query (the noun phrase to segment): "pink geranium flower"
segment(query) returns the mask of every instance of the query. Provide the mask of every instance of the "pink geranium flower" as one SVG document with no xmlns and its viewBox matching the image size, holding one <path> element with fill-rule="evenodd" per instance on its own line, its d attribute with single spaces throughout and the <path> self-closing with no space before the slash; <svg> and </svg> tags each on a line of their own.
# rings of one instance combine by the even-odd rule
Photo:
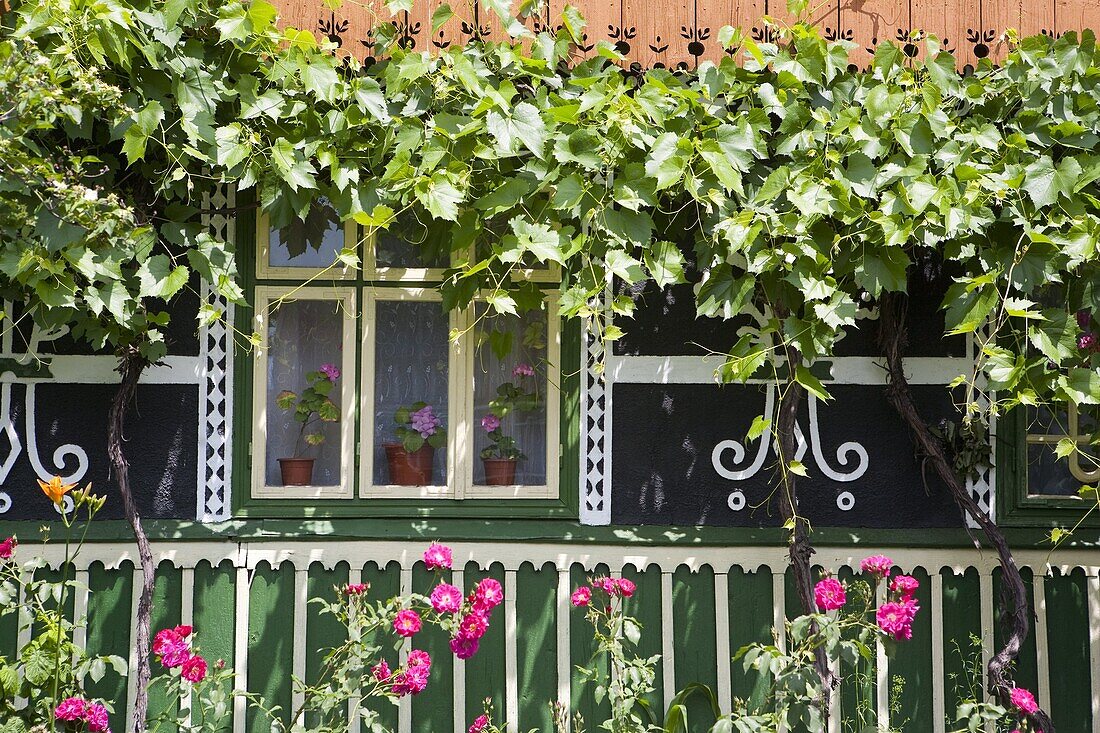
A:
<svg viewBox="0 0 1100 733">
<path fill-rule="evenodd" d="M 824 578 L 817 583 L 814 588 L 814 593 L 815 603 L 819 609 L 826 611 L 836 610 L 843 607 L 846 602 L 846 593 L 842 584 L 834 578 Z"/>
<path fill-rule="evenodd" d="M 1012 705 L 1025 714 L 1033 714 L 1038 711 L 1038 707 L 1037 702 L 1034 696 L 1029 690 L 1023 688 L 1015 687 L 1010 691 L 1010 698 Z"/>
<path fill-rule="evenodd" d="M 438 613 L 457 613 L 461 608 L 463 600 L 463 596 L 461 590 L 453 585 L 445 583 L 440 583 L 433 590 L 430 596 L 430 602 L 434 610 Z"/>
<path fill-rule="evenodd" d="M 893 566 L 893 562 L 890 558 L 883 555 L 875 555 L 866 558 L 860 562 L 860 567 L 863 572 L 870 573 L 879 577 L 886 577 L 890 572 Z"/>
<path fill-rule="evenodd" d="M 573 606 L 578 607 L 588 606 L 591 600 L 591 588 L 587 586 L 582 586 L 575 589 L 571 596 L 571 602 Z"/>
<path fill-rule="evenodd" d="M 486 414 L 481 421 L 481 426 L 485 432 L 490 433 L 498 429 L 502 423 L 498 416 L 491 414 Z"/>
<path fill-rule="evenodd" d="M 341 373 L 339 369 L 335 364 L 329 363 L 325 363 L 320 366 L 318 370 L 331 382 L 334 382 L 340 378 Z"/>
<path fill-rule="evenodd" d="M 453 553 L 450 547 L 437 543 L 432 543 L 425 552 L 423 558 L 426 566 L 429 570 L 440 569 L 451 569 L 453 562 Z"/>
<path fill-rule="evenodd" d="M 83 719 L 87 704 L 82 698 L 76 697 L 68 697 L 58 704 L 55 710 L 55 719 L 65 721 L 74 721 Z"/>
<path fill-rule="evenodd" d="M 533 368 L 529 365 L 525 363 L 520 363 L 512 370 L 513 377 L 527 377 L 534 376 L 535 373 Z"/>
<path fill-rule="evenodd" d="M 182 665 L 181 676 L 186 680 L 192 683 L 196 684 L 203 681 L 207 674 L 207 664 L 204 658 L 198 655 L 193 655 Z"/>
<path fill-rule="evenodd" d="M 403 609 L 396 614 L 393 624 L 394 630 L 398 635 L 406 638 L 411 637 L 421 630 L 422 624 L 420 616 L 416 611 L 409 609 Z"/>
</svg>

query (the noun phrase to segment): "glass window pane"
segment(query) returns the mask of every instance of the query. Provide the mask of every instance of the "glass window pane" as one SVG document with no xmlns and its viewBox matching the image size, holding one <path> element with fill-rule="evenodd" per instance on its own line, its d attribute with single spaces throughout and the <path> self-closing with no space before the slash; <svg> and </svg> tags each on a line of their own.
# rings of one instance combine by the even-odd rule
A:
<svg viewBox="0 0 1100 733">
<path fill-rule="evenodd" d="M 1076 457 L 1058 458 L 1055 452 L 1056 444 L 1040 444 L 1030 443 L 1028 447 L 1028 495 L 1077 496 L 1080 488 L 1085 485 L 1085 481 L 1072 473 L 1070 464 Z M 1081 454 L 1076 459 L 1081 471 L 1088 472 L 1100 467 L 1095 446 L 1080 446 Z"/>
<path fill-rule="evenodd" d="M 540 486 L 547 484 L 547 312 L 533 311 L 521 316 L 488 315 L 484 304 L 476 306 L 477 345 L 474 355 L 474 414 L 473 479 L 475 485 L 521 485 Z"/>
<path fill-rule="evenodd" d="M 397 301 L 378 300 L 376 304 L 375 326 L 373 480 L 374 485 L 447 485 L 446 431 L 450 429 L 448 403 L 449 321 L 439 302 Z M 427 457 L 421 465 L 416 458 L 405 462 L 415 473 L 406 472 L 400 464 L 391 469 L 388 451 L 396 462 L 401 460 L 391 447 L 402 444 L 395 432 L 395 413 L 401 408 L 424 409 L 419 403 L 425 403 L 440 422 L 437 428 L 423 422 L 421 434 L 440 430 L 439 435 L 429 435 L 438 446 L 427 445 L 427 452 L 432 452 L 430 477 L 425 482 L 416 477 L 416 469 L 427 465 Z"/>
<path fill-rule="evenodd" d="M 322 199 L 315 199 L 311 204 L 305 221 L 295 218 L 285 229 L 271 230 L 268 260 L 268 266 L 279 267 L 326 268 L 333 265 L 339 253 L 344 247 L 344 230 L 335 209 Z"/>
<path fill-rule="evenodd" d="M 341 482 L 341 455 L 340 422 L 322 420 L 313 412 L 304 424 L 295 418 L 295 408 L 312 381 L 306 376 L 327 364 L 338 366 L 342 364 L 342 303 L 330 300 L 300 300 L 282 303 L 270 316 L 267 334 L 267 433 L 265 479 L 268 486 L 283 486 L 278 459 L 298 457 L 314 458 L 311 486 L 338 486 Z M 340 390 L 343 380 L 352 376 L 339 374 L 326 397 L 337 406 L 342 419 L 344 410 L 340 402 Z M 289 409 L 280 408 L 278 396 L 286 390 L 295 394 Z M 316 375 L 311 383 L 318 386 Z M 324 391 L 323 385 L 314 389 Z"/>
<path fill-rule="evenodd" d="M 377 268 L 424 268 L 443 269 L 449 266 L 448 253 L 436 241 L 411 241 L 392 231 L 381 231 L 377 235 L 375 249 L 375 264 Z"/>
</svg>

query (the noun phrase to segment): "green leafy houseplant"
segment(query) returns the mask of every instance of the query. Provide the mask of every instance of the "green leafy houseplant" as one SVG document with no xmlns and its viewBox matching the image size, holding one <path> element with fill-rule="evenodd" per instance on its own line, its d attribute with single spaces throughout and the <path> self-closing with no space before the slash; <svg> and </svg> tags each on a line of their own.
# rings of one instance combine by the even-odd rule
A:
<svg viewBox="0 0 1100 733">
<path fill-rule="evenodd" d="M 480 456 L 485 464 L 486 483 L 490 485 L 509 485 L 514 483 L 516 462 L 526 457 L 519 448 L 515 438 L 504 433 L 503 421 L 508 415 L 520 412 L 531 412 L 537 409 L 540 402 L 538 393 L 534 387 L 528 388 L 526 383 L 533 380 L 535 373 L 531 366 L 521 362 L 512 371 L 514 381 L 505 382 L 497 387 L 497 395 L 490 403 L 488 413 L 482 417 L 481 425 L 491 443 L 480 451 Z"/>
<path fill-rule="evenodd" d="M 322 364 L 318 370 L 306 373 L 307 386 L 300 395 L 290 390 L 283 390 L 276 397 L 276 405 L 285 411 L 293 411 L 293 419 L 300 425 L 293 456 L 278 458 L 284 485 L 307 485 L 311 482 L 314 459 L 302 456 L 307 446 L 316 447 L 326 440 L 321 428 L 322 423 L 338 422 L 340 418 L 340 409 L 329 396 L 340 376 L 340 370 L 333 364 Z"/>
<path fill-rule="evenodd" d="M 402 406 L 395 412 L 394 420 L 397 425 L 394 433 L 400 442 L 385 445 L 391 480 L 396 485 L 424 485 L 430 483 L 435 450 L 446 446 L 447 434 L 441 418 L 435 414 L 433 406 L 423 401 L 419 401 L 408 406 Z"/>
</svg>

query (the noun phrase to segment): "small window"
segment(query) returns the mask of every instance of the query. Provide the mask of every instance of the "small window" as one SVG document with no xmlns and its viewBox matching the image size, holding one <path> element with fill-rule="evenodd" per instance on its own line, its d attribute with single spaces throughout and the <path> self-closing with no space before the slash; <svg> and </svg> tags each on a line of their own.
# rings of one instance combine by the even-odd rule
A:
<svg viewBox="0 0 1100 733">
<path fill-rule="evenodd" d="M 256 437 L 253 454 L 253 495 L 284 498 L 333 498 L 350 496 L 354 419 L 354 382 L 349 378 L 355 371 L 355 292 L 330 289 L 261 287 L 256 290 L 256 331 L 261 335 L 254 362 L 254 402 Z"/>
<path fill-rule="evenodd" d="M 1027 438 L 1027 494 L 1033 496 L 1076 497 L 1082 485 L 1095 484 L 1100 478 L 1100 455 L 1092 437 L 1098 432 L 1095 409 L 1090 406 L 1077 407 L 1071 404 L 1068 409 L 1055 411 L 1045 408 L 1030 408 Z M 1058 445 L 1068 440 L 1075 444 L 1076 450 L 1063 458 L 1057 456 Z"/>
<path fill-rule="evenodd" d="M 557 499 L 559 485 L 560 327 L 556 302 L 549 294 L 540 307 L 522 315 L 498 315 L 482 301 L 463 311 L 445 312 L 438 286 L 456 259 L 447 243 L 415 223 L 375 237 L 362 237 L 357 226 L 344 227 L 320 212 L 316 217 L 278 232 L 261 232 L 256 271 L 256 329 L 262 339 L 255 355 L 253 395 L 253 497 L 268 499 L 330 499 L 368 502 L 386 499 L 449 500 L 506 498 Z M 321 265 L 362 243 L 363 272 Z M 283 458 L 312 458 L 309 481 L 286 478 Z M 308 408 L 323 403 L 325 414 Z"/>
<path fill-rule="evenodd" d="M 315 276 L 331 279 L 355 278 L 355 273 L 341 263 L 339 257 L 343 251 L 354 251 L 357 247 L 357 228 L 353 222 L 341 223 L 335 209 L 322 198 L 311 203 L 305 220 L 295 218 L 283 229 L 272 229 L 265 214 L 258 217 L 257 245 L 257 277 L 261 279 L 293 279 Z"/>
</svg>

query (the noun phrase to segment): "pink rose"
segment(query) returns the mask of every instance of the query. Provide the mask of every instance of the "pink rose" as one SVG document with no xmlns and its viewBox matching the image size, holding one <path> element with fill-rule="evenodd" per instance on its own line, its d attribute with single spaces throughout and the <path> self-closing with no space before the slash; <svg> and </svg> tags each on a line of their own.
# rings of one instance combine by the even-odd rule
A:
<svg viewBox="0 0 1100 733">
<path fill-rule="evenodd" d="M 625 578 L 619 578 L 616 583 L 618 594 L 623 597 L 628 598 L 632 596 L 636 589 L 636 585 L 631 581 Z"/>
<path fill-rule="evenodd" d="M 407 667 L 426 667 L 430 669 L 431 665 L 431 658 L 428 652 L 421 650 L 411 650 L 407 660 Z"/>
<path fill-rule="evenodd" d="M 501 604 L 504 599 L 502 587 L 498 580 L 491 578 L 485 578 L 479 582 L 474 592 L 474 597 L 473 604 L 476 610 L 490 610 Z"/>
<path fill-rule="evenodd" d="M 461 609 L 463 598 L 461 590 L 453 585 L 445 583 L 440 583 L 433 590 L 430 596 L 430 601 L 433 609 L 438 613 L 456 613 Z"/>
<path fill-rule="evenodd" d="M 884 577 L 888 576 L 893 566 L 893 561 L 889 558 L 883 555 L 875 555 L 866 558 L 860 562 L 860 567 L 863 572 L 870 573 L 879 577 Z"/>
<path fill-rule="evenodd" d="M 459 625 L 459 635 L 465 637 L 476 639 L 480 639 L 486 632 L 488 628 L 488 619 L 483 615 L 476 611 L 463 617 Z"/>
<path fill-rule="evenodd" d="M 207 664 L 204 658 L 198 655 L 193 655 L 182 665 L 181 676 L 186 680 L 192 683 L 196 684 L 203 681 L 207 674 Z"/>
<path fill-rule="evenodd" d="M 92 703 L 86 707 L 83 718 L 86 723 L 89 733 L 109 733 L 109 717 L 106 709 L 101 703 Z"/>
<path fill-rule="evenodd" d="M 1035 697 L 1029 690 L 1023 688 L 1015 687 L 1010 691 L 1010 698 L 1012 705 L 1020 711 L 1026 714 L 1033 714 L 1038 711 L 1038 706 Z"/>
<path fill-rule="evenodd" d="M 15 549 L 18 543 L 15 537 L 11 536 L 6 539 L 2 542 L 0 542 L 0 559 L 5 560 L 11 559 L 13 557 Z"/>
<path fill-rule="evenodd" d="M 358 596 L 364 594 L 368 589 L 368 585 L 364 583 L 357 584 L 346 584 L 342 592 L 347 596 Z"/>
<path fill-rule="evenodd" d="M 182 640 L 178 640 L 162 655 L 161 660 L 163 666 L 170 669 L 184 665 L 191 657 L 190 651 L 186 643 Z"/>
<path fill-rule="evenodd" d="M 87 703 L 82 698 L 76 697 L 68 697 L 58 704 L 55 710 L 55 717 L 57 720 L 70 721 L 80 720 L 84 718 Z"/>
<path fill-rule="evenodd" d="M 437 543 L 432 543 L 425 552 L 423 558 L 426 566 L 429 570 L 440 569 L 451 569 L 453 562 L 453 553 L 450 547 Z"/>
<path fill-rule="evenodd" d="M 910 599 L 919 587 L 919 581 L 912 576 L 904 575 L 900 575 L 894 577 L 891 581 L 889 590 L 899 593 L 903 600 Z"/>
<path fill-rule="evenodd" d="M 371 673 L 375 680 L 380 682 L 384 682 L 390 679 L 392 673 L 390 668 L 385 660 L 382 660 L 371 668 Z"/>
<path fill-rule="evenodd" d="M 578 607 L 588 606 L 591 600 L 591 588 L 587 586 L 581 586 L 574 590 L 571 597 L 571 602 L 573 606 Z"/>
<path fill-rule="evenodd" d="M 486 414 L 481 421 L 481 426 L 485 432 L 490 433 L 498 429 L 501 424 L 500 418 L 492 414 Z"/>
<path fill-rule="evenodd" d="M 481 733 L 485 730 L 489 723 L 489 721 L 486 715 L 483 714 L 476 718 L 469 727 L 468 733 Z"/>
<path fill-rule="evenodd" d="M 409 609 L 405 609 L 398 612 L 395 617 L 393 624 L 394 629 L 398 635 L 406 638 L 411 637 L 421 630 L 422 624 L 420 616 L 416 611 Z"/>
<path fill-rule="evenodd" d="M 479 640 L 463 636 L 458 636 L 450 640 L 450 647 L 454 655 L 459 659 L 466 660 L 471 658 L 477 653 L 479 646 Z"/>
<path fill-rule="evenodd" d="M 157 632 L 152 643 L 152 650 L 155 655 L 159 656 L 163 656 L 169 649 L 178 644 L 181 638 L 175 629 L 164 629 Z"/>
<path fill-rule="evenodd" d="M 844 587 L 839 581 L 834 578 L 824 578 L 817 583 L 814 588 L 814 593 L 815 603 L 819 609 L 826 611 L 835 610 L 843 607 L 846 601 L 846 595 Z"/>
<path fill-rule="evenodd" d="M 908 640 L 912 638 L 912 622 L 919 607 L 915 601 L 910 601 L 885 603 L 876 611 L 876 620 L 880 628 L 888 635 L 897 641 Z"/>
</svg>

